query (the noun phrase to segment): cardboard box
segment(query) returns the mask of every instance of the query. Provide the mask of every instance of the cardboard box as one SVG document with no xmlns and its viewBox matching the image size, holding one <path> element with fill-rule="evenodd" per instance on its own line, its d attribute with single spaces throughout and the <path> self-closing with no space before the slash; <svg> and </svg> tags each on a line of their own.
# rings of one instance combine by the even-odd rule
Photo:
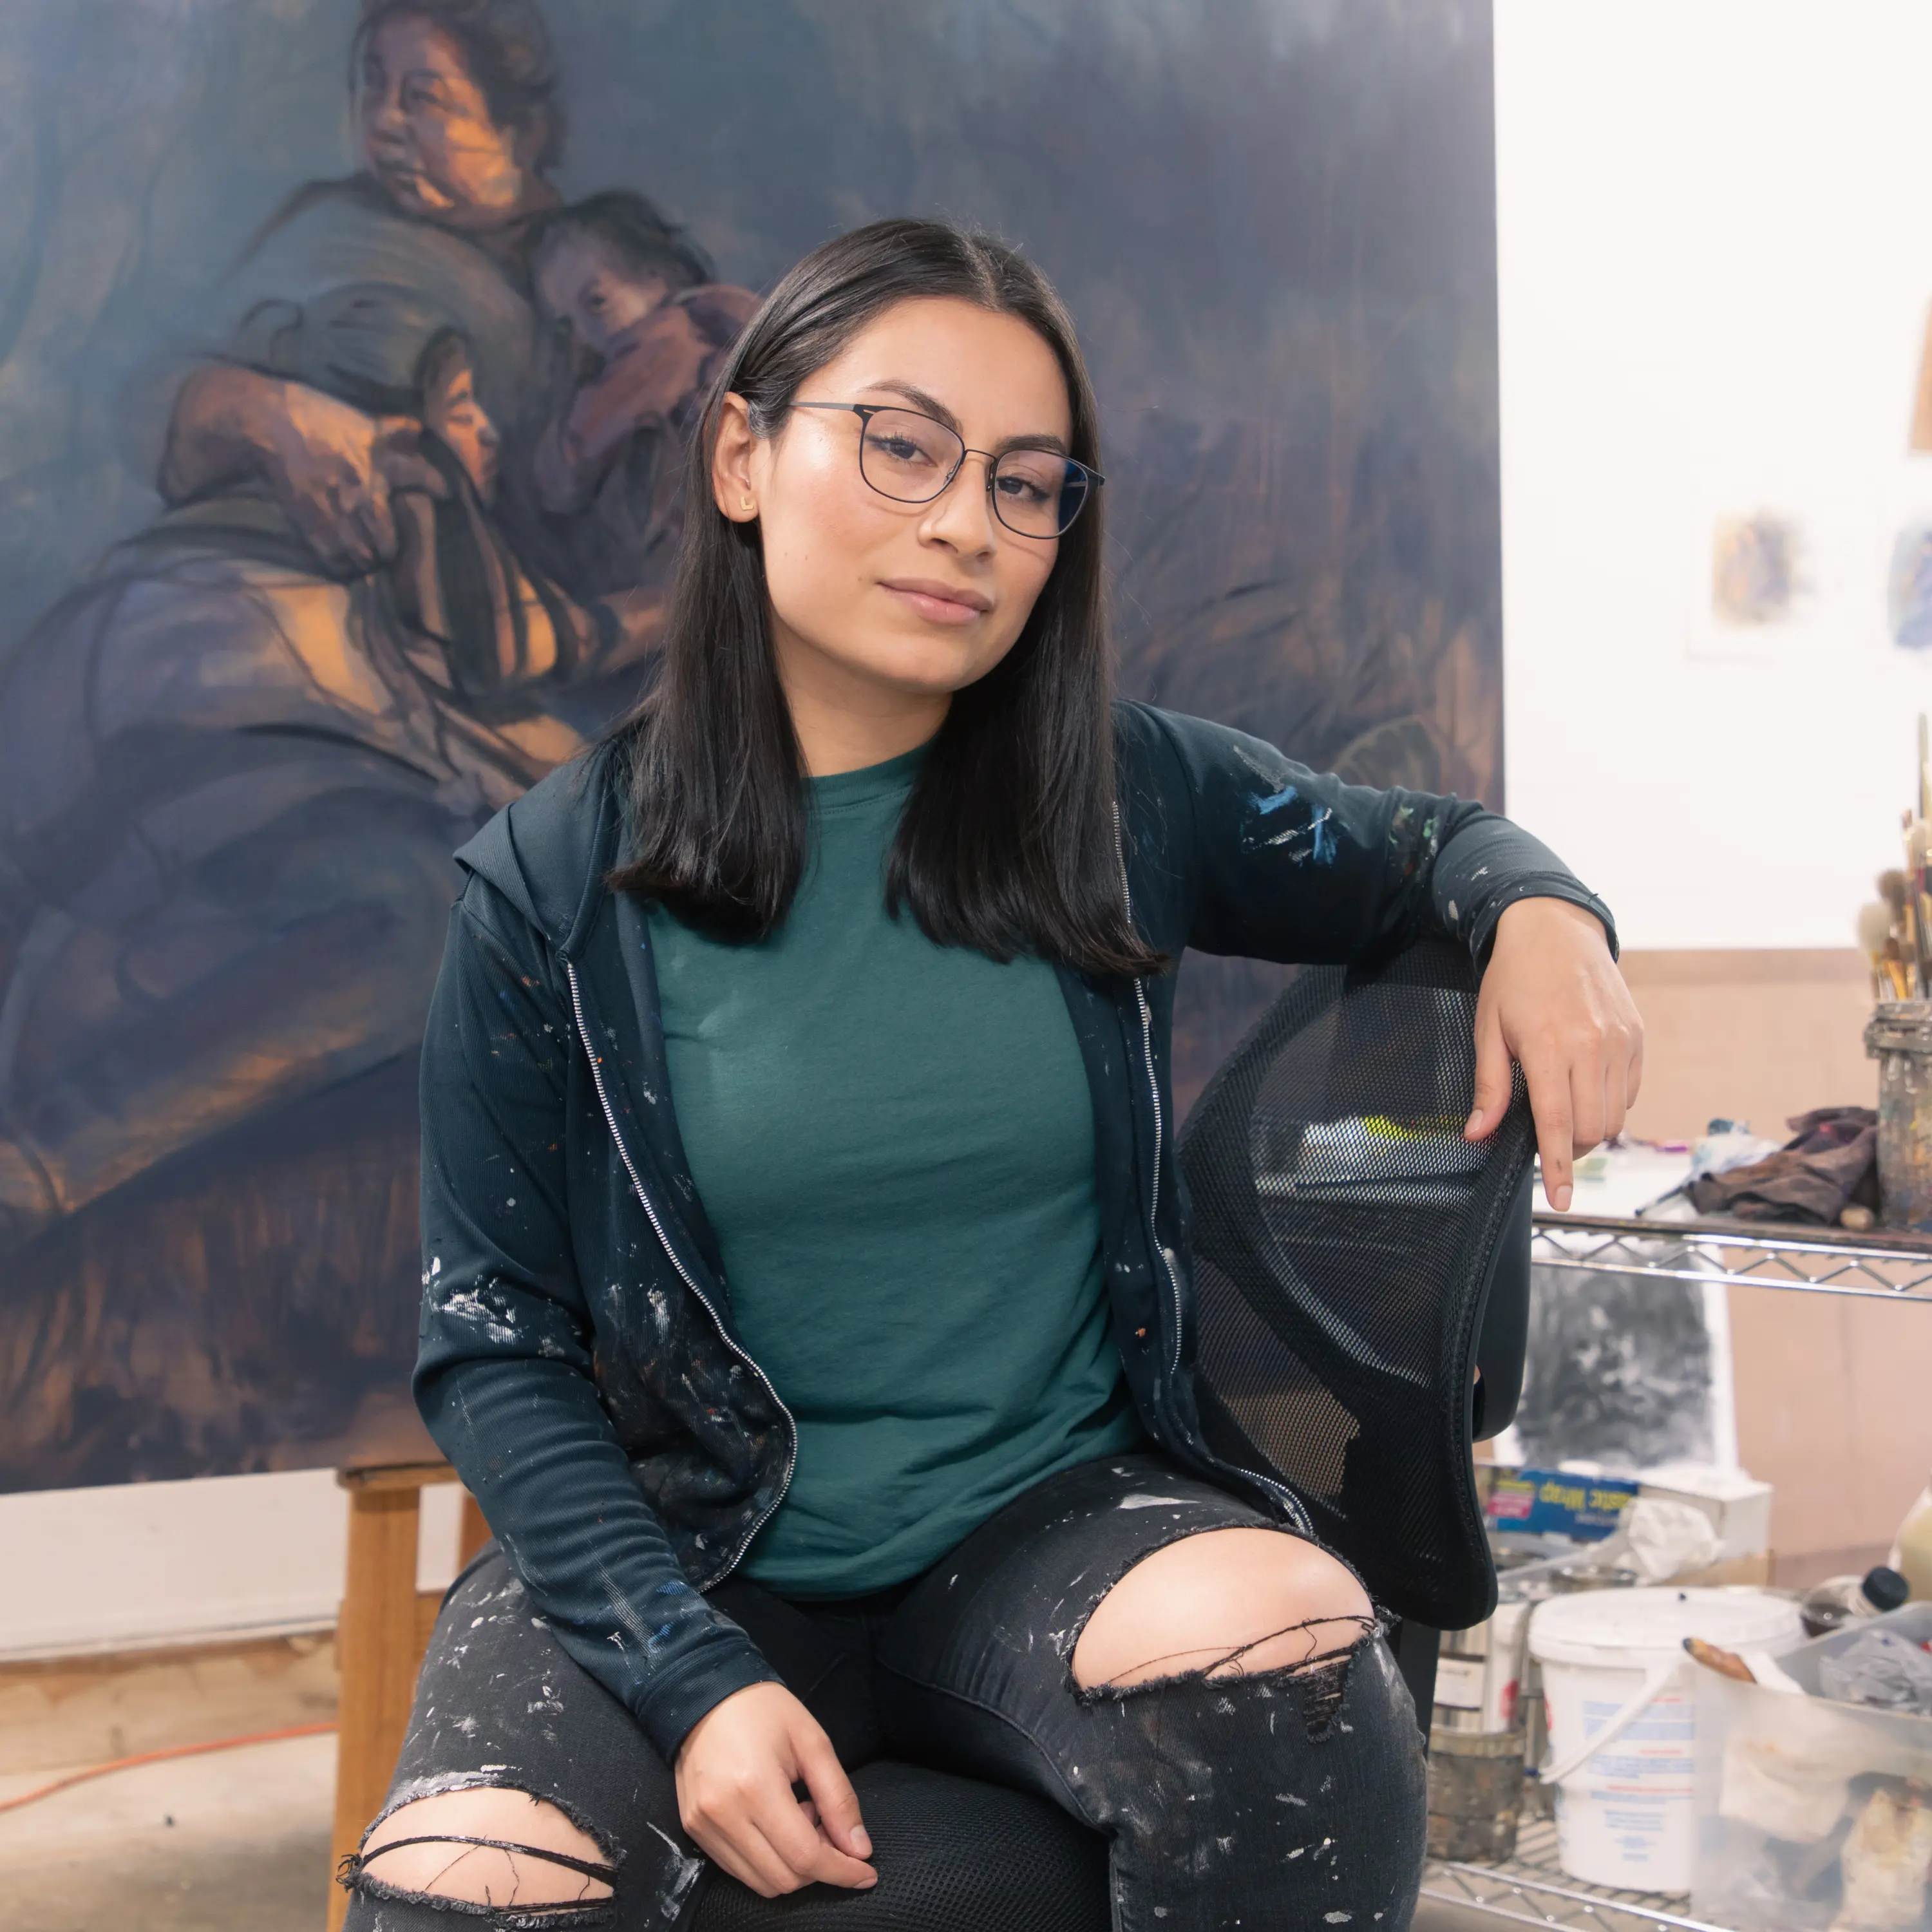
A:
<svg viewBox="0 0 1932 1932">
<path fill-rule="evenodd" d="M 1770 1550 L 1772 1486 L 1738 1471 L 1717 1469 L 1696 1465 L 1682 1464 L 1662 1466 L 1648 1473 L 1641 1486 L 1640 1494 L 1690 1504 L 1705 1511 L 1719 1537 L 1718 1563 L 1762 1554 Z"/>
<path fill-rule="evenodd" d="M 1611 1534 L 1620 1525 L 1622 1512 L 1640 1491 L 1637 1480 L 1525 1467 L 1515 1468 L 1498 1465 L 1494 1467 L 1484 1504 L 1487 1522 L 1495 1530 L 1532 1534 L 1557 1534 L 1586 1542 L 1599 1540 Z"/>
</svg>

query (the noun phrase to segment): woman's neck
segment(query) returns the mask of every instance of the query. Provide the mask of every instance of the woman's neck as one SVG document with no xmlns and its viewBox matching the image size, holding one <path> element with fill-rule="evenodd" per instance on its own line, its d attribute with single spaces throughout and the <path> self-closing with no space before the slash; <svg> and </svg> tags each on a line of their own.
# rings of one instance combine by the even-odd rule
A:
<svg viewBox="0 0 1932 1932">
<path fill-rule="evenodd" d="M 856 674 L 798 639 L 788 636 L 782 625 L 773 624 L 778 670 L 808 776 L 820 778 L 883 764 L 926 743 L 940 728 L 950 704 L 950 693 L 915 691 Z"/>
</svg>

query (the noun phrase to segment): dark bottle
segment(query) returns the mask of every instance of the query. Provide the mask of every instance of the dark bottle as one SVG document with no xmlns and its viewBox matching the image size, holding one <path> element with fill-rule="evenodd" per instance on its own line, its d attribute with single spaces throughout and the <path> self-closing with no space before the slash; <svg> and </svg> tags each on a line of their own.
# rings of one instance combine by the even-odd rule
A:
<svg viewBox="0 0 1932 1932">
<path fill-rule="evenodd" d="M 1846 1575 L 1826 1579 L 1808 1592 L 1800 1606 L 1801 1618 L 1808 1636 L 1816 1637 L 1858 1620 L 1880 1615 L 1903 1606 L 1911 1594 L 1906 1579 L 1898 1570 L 1879 1564 L 1861 1576 Z"/>
</svg>

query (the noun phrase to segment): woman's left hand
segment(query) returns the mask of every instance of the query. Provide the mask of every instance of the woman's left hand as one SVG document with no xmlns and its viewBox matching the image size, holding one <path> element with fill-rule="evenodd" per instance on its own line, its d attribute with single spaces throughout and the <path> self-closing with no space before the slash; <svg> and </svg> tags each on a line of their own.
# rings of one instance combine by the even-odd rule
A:
<svg viewBox="0 0 1932 1932">
<path fill-rule="evenodd" d="M 1538 1137 L 1546 1197 L 1553 1210 L 1567 1210 L 1572 1198 L 1573 1159 L 1619 1132 L 1641 1082 L 1643 1022 L 1610 952 L 1603 926 L 1588 910 L 1565 901 L 1537 897 L 1516 902 L 1502 914 L 1480 992 L 1475 1024 L 1476 1068 L 1473 1108 L 1465 1132 L 1471 1141 L 1484 1139 L 1502 1123 L 1509 1104 L 1512 1059 L 1523 1066 Z"/>
</svg>

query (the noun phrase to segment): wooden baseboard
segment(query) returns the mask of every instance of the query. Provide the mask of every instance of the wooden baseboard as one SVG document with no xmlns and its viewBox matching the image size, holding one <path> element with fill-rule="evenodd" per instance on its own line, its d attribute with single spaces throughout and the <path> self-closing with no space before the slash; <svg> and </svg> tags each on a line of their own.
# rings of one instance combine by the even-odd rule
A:
<svg viewBox="0 0 1932 1932">
<path fill-rule="evenodd" d="M 338 1682 L 333 1632 L 0 1665 L 0 1775 L 100 1762 L 145 1752 L 332 1720 L 337 1712 Z"/>
<path fill-rule="evenodd" d="M 103 1762 L 146 1752 L 332 1720 L 338 1713 L 339 1677 L 334 1633 L 327 1632 L 0 1664 L 0 1776 Z M 419 1658 L 428 1642 L 442 1597 L 435 1591 L 418 1593 L 415 1605 L 414 1655 Z"/>
<path fill-rule="evenodd" d="M 1714 1117 L 1743 1120 L 1768 1138 L 1783 1138 L 1786 1118 L 1818 1106 L 1875 1104 L 1876 1068 L 1865 1057 L 1862 1034 L 1872 1005 L 1868 971 L 1862 954 L 1847 950 L 1629 952 L 1622 968 L 1646 1025 L 1643 1089 L 1630 1114 L 1630 1131 L 1648 1138 L 1694 1139 Z"/>
</svg>

